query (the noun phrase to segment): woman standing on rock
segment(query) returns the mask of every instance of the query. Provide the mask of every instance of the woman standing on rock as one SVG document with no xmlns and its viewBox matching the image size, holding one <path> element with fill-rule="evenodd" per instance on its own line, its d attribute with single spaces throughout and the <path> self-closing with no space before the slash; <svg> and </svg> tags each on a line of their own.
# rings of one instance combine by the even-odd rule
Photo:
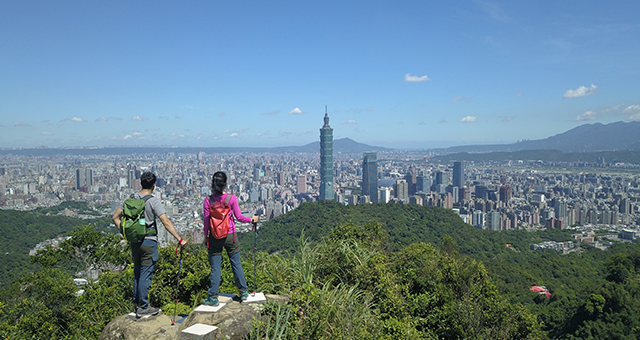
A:
<svg viewBox="0 0 640 340">
<path fill-rule="evenodd" d="M 240 297 L 242 301 L 246 300 L 248 296 L 248 287 L 243 269 L 241 264 L 240 253 L 240 246 L 236 236 L 235 220 L 245 223 L 257 223 L 259 218 L 256 214 L 250 218 L 242 215 L 238 204 L 238 200 L 235 195 L 228 193 L 224 193 L 227 183 L 227 177 L 224 172 L 218 171 L 213 175 L 211 187 L 212 195 L 204 199 L 203 207 L 205 244 L 208 248 L 209 261 L 211 266 L 210 283 L 210 287 L 208 291 L 208 298 L 203 300 L 203 304 L 210 306 L 219 306 L 218 293 L 221 280 L 221 257 L 223 249 L 226 249 L 232 269 L 236 287 L 240 290 Z M 227 236 L 218 239 L 213 237 L 210 219 L 210 206 L 215 205 L 220 206 L 221 203 L 230 208 L 229 225 Z"/>
</svg>

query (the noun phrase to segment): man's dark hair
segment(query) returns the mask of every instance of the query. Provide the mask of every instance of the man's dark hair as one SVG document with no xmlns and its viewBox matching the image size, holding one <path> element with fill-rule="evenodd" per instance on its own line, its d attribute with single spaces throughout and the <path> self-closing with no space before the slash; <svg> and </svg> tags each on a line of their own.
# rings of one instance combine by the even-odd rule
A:
<svg viewBox="0 0 640 340">
<path fill-rule="evenodd" d="M 151 172 L 145 172 L 140 176 L 141 185 L 143 189 L 152 189 L 153 186 L 156 182 L 156 176 Z"/>
</svg>

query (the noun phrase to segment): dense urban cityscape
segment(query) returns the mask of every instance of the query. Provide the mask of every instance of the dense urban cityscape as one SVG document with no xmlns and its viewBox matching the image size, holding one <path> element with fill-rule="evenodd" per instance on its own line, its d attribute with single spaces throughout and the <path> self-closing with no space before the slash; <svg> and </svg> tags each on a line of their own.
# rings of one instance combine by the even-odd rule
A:
<svg viewBox="0 0 640 340">
<path fill-rule="evenodd" d="M 57 205 L 68 200 L 88 202 L 105 216 L 110 216 L 132 192 L 140 189 L 140 174 L 150 170 L 159 176 L 155 195 L 161 198 L 169 216 L 180 231 L 190 233 L 195 242 L 202 241 L 202 201 L 210 192 L 211 175 L 220 169 L 230 176 L 229 190 L 239 197 L 243 211 L 262 215 L 266 221 L 292 210 L 304 201 L 333 200 L 346 204 L 392 203 L 426 205 L 452 209 L 467 223 L 477 228 L 499 231 L 507 230 L 574 227 L 586 232 L 575 238 L 583 242 L 594 243 L 593 229 L 609 229 L 624 239 L 633 239 L 636 234 L 640 180 L 636 174 L 608 173 L 603 159 L 601 172 L 573 172 L 526 161 L 490 164 L 456 161 L 451 164 L 440 164 L 416 153 L 391 151 L 333 155 L 332 131 L 327 113 L 320 131 L 321 147 L 320 154 L 294 153 L 231 153 L 227 154 L 183 153 L 77 156 L 21 156 L 8 154 L 0 158 L 0 206 L 4 209 L 26 210 Z M 161 227 L 160 242 L 164 246 L 170 239 Z M 65 210 L 63 214 L 76 215 L 73 211 Z M 246 225 L 239 228 L 245 231 L 251 226 Z"/>
</svg>

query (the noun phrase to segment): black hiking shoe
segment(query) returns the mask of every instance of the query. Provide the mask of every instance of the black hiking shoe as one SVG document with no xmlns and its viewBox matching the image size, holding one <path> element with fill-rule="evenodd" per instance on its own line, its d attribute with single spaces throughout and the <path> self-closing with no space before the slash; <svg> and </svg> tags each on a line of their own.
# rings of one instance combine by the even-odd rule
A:
<svg viewBox="0 0 640 340">
<path fill-rule="evenodd" d="M 137 318 L 141 318 L 147 316 L 153 316 L 158 314 L 160 310 L 158 308 L 152 307 L 148 306 L 150 307 L 144 308 L 138 308 L 137 312 L 136 313 Z"/>
</svg>

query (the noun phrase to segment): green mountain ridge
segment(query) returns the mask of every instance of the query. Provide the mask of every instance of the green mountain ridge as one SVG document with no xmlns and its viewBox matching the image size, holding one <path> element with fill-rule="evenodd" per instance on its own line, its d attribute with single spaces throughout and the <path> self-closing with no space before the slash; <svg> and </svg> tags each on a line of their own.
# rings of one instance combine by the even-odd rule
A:
<svg viewBox="0 0 640 340">
<path fill-rule="evenodd" d="M 301 204 L 297 209 L 263 224 L 259 229 L 257 267 L 253 269 L 253 234 L 238 235 L 242 244 L 243 266 L 249 283 L 257 282 L 260 291 L 291 296 L 291 303 L 284 309 L 267 308 L 264 317 L 286 324 L 287 339 L 304 338 L 324 339 L 347 338 L 395 339 L 399 338 L 482 339 L 637 339 L 640 334 L 640 245 L 635 243 L 618 244 L 606 251 L 590 248 L 565 255 L 555 251 L 529 251 L 529 244 L 549 240 L 562 241 L 570 238 L 570 232 L 557 230 L 495 232 L 475 229 L 465 223 L 452 211 L 441 208 L 394 204 L 342 205 L 336 202 L 323 201 Z M 36 259 L 45 269 L 15 279 L 14 284 L 0 292 L 0 336 L 19 339 L 49 335 L 54 338 L 95 338 L 108 322 L 130 309 L 132 268 L 120 273 L 105 272 L 98 282 L 85 287 L 85 295 L 75 298 L 71 277 L 59 270 L 78 255 L 89 261 L 130 261 L 127 248 L 121 249 L 117 235 L 103 234 L 89 225 L 73 230 L 74 238 L 58 249 L 50 249 Z M 190 244 L 186 250 L 181 274 L 180 291 L 176 291 L 178 258 L 173 247 L 162 248 L 150 294 L 152 305 L 173 308 L 174 298 L 179 292 L 179 310 L 186 313 L 201 302 L 210 281 L 206 248 L 198 244 Z M 222 292 L 235 292 L 228 262 L 224 260 Z M 61 223 L 56 217 L 32 212 L 12 212 L 20 216 Z M 550 299 L 529 290 L 532 285 L 545 285 L 551 293 Z M 47 299 L 41 300 L 42 292 L 49 292 Z M 40 320 L 48 320 L 46 330 Z"/>
</svg>

